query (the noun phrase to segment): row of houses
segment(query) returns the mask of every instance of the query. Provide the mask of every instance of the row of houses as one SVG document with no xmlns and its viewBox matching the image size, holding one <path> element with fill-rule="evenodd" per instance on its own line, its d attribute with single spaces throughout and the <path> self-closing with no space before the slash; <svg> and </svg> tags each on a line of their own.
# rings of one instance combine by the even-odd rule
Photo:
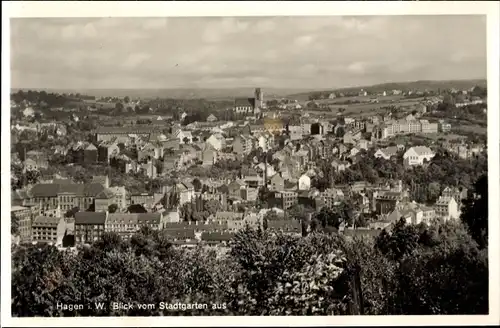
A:
<svg viewBox="0 0 500 328">
<path fill-rule="evenodd" d="M 142 213 L 138 214 L 124 213 L 92 212 L 77 212 L 73 221 L 53 216 L 36 216 L 20 239 L 24 242 L 37 242 L 50 243 L 56 245 L 63 245 L 63 239 L 72 236 L 76 244 L 93 243 L 99 241 L 106 232 L 115 233 L 124 240 L 128 240 L 142 229 L 147 227 L 152 230 L 157 230 L 169 237 L 171 241 L 188 243 L 203 241 L 210 243 L 228 242 L 236 232 L 248 226 L 255 228 L 262 227 L 262 216 L 255 213 L 246 214 L 230 212 L 219 212 L 205 222 L 178 222 L 178 215 L 164 215 L 160 213 Z M 295 220 L 278 219 L 268 222 L 268 230 L 298 235 L 301 234 L 301 223 Z M 23 223 L 30 222 L 24 219 Z"/>
</svg>

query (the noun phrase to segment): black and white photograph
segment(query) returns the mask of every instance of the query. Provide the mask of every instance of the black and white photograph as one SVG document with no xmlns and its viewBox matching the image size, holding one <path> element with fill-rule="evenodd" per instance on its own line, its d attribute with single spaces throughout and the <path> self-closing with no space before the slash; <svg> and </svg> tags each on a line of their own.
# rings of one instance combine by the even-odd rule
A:
<svg viewBox="0 0 500 328">
<path fill-rule="evenodd" d="M 493 90 L 489 76 L 489 17 L 486 8 L 482 14 L 381 14 L 265 15 L 228 14 L 180 16 L 159 10 L 140 17 L 95 13 L 101 17 L 45 16 L 8 18 L 10 54 L 6 97 L 2 94 L 2 217 L 11 215 L 2 221 L 2 288 L 9 282 L 10 301 L 2 289 L 2 310 L 9 307 L 12 321 L 17 318 L 255 316 L 346 316 L 422 316 L 479 315 L 497 319 L 498 289 L 498 222 L 498 146 L 498 121 L 498 71 Z M 498 5 L 477 5 L 498 10 Z"/>
</svg>

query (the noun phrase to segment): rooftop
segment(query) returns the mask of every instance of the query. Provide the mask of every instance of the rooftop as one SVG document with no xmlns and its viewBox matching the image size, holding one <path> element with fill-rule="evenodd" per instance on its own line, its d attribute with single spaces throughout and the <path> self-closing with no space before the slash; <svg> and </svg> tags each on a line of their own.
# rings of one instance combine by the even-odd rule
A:
<svg viewBox="0 0 500 328">
<path fill-rule="evenodd" d="M 104 225 L 106 220 L 106 213 L 104 212 L 78 212 L 76 213 L 75 214 L 75 225 Z"/>
</svg>

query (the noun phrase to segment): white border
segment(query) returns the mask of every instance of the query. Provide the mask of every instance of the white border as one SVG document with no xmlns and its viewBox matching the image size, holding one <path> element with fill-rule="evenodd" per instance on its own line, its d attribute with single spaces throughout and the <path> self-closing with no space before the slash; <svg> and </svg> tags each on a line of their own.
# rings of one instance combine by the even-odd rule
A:
<svg viewBox="0 0 500 328">
<path fill-rule="evenodd" d="M 2 145 L 10 145 L 10 105 L 9 98 L 10 71 L 10 48 L 9 17 L 148 17 L 171 16 L 273 16 L 277 15 L 304 16 L 339 15 L 465 15 L 476 14 L 487 15 L 488 41 L 488 128 L 489 178 L 489 231 L 490 237 L 489 256 L 490 278 L 490 316 L 401 316 L 284 317 L 147 317 L 127 318 L 123 317 L 83 318 L 55 318 L 19 319 L 10 317 L 10 222 L 9 218 L 10 198 L 10 152 L 7 147 L 2 147 L 1 194 L 2 204 L 1 243 L 2 247 L 1 286 L 2 295 L 1 310 L 2 326 L 116 326 L 199 326 L 278 325 L 282 326 L 331 325 L 446 325 L 499 324 L 499 265 L 500 261 L 498 240 L 500 228 L 499 217 L 499 150 L 500 141 L 498 125 L 500 121 L 499 110 L 499 58 L 499 19 L 500 7 L 498 2 L 477 1 L 451 2 L 353 2 L 320 2 L 314 1 L 292 2 L 148 2 L 122 1 L 118 2 L 68 1 L 61 2 L 41 1 L 24 1 L 22 2 L 2 2 L 2 108 L 3 108 L 1 137 Z"/>
</svg>

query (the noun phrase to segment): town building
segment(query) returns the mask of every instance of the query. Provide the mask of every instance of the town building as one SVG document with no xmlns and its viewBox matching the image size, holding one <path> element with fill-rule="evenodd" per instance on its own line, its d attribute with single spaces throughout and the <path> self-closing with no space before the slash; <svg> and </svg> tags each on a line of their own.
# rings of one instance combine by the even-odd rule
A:
<svg viewBox="0 0 500 328">
<path fill-rule="evenodd" d="M 135 234 L 140 231 L 140 228 L 147 227 L 153 230 L 159 230 L 162 225 L 162 213 L 112 213 L 107 215 L 105 222 L 105 231 L 117 233 L 122 238 L 125 240 L 129 239 Z"/>
<path fill-rule="evenodd" d="M 435 204 L 434 207 L 436 215 L 444 219 L 445 221 L 451 219 L 458 219 L 460 216 L 460 209 L 459 205 L 456 200 L 452 197 L 440 197 Z"/>
<path fill-rule="evenodd" d="M 94 204 L 95 197 L 105 189 L 102 184 L 98 183 L 79 184 L 63 182 L 59 182 L 57 183 L 46 183 L 34 185 L 29 192 L 28 199 L 25 200 L 25 205 L 39 205 L 42 211 L 46 210 L 59 208 L 63 212 L 78 206 L 82 211 L 88 209 L 90 205 Z"/>
<path fill-rule="evenodd" d="M 431 149 L 425 146 L 416 146 L 412 147 L 405 152 L 403 156 L 405 166 L 423 165 L 425 161 L 426 162 L 431 161 L 435 154 Z"/>
<path fill-rule="evenodd" d="M 76 212 L 75 215 L 74 229 L 75 243 L 79 244 L 84 243 L 91 244 L 101 239 L 105 231 L 105 224 L 107 212 Z"/>
<path fill-rule="evenodd" d="M 59 217 L 38 216 L 33 220 L 31 229 L 32 233 L 32 241 L 38 243 L 46 243 L 54 245 L 62 244 L 62 240 L 65 229 L 65 222 L 63 218 Z"/>
<path fill-rule="evenodd" d="M 398 150 L 396 146 L 394 146 L 390 147 L 382 148 L 376 151 L 374 155 L 377 158 L 382 158 L 386 160 L 388 160 L 392 157 L 397 155 Z"/>
<path fill-rule="evenodd" d="M 32 220 L 33 214 L 31 207 L 18 206 L 14 205 L 11 208 L 11 215 L 15 216 L 18 220 L 19 227 L 18 230 L 19 236 L 22 243 L 31 241 Z"/>
</svg>

